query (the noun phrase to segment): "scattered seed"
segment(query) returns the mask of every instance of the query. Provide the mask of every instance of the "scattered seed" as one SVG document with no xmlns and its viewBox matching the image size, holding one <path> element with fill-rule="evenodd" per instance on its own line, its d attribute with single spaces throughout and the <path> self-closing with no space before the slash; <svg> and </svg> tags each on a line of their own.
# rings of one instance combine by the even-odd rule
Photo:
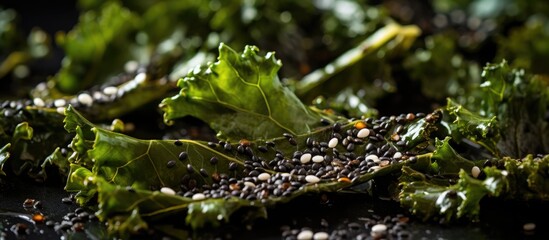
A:
<svg viewBox="0 0 549 240">
<path fill-rule="evenodd" d="M 172 160 L 171 160 L 169 161 L 168 161 L 166 165 L 168 169 L 169 168 L 173 168 L 176 164 L 176 161 Z"/>
<path fill-rule="evenodd" d="M 526 231 L 534 231 L 536 227 L 536 224 L 534 223 L 527 223 L 523 225 L 523 230 Z"/>
<path fill-rule="evenodd" d="M 209 177 L 209 175 L 207 171 L 203 168 L 202 167 L 199 171 L 202 176 L 205 177 Z"/>
<path fill-rule="evenodd" d="M 301 154 L 300 161 L 301 163 L 305 164 L 311 161 L 312 155 L 310 153 L 306 153 L 302 155 Z"/>
<path fill-rule="evenodd" d="M 396 152 L 393 156 L 394 159 L 400 159 L 402 157 L 402 153 L 400 152 Z"/>
<path fill-rule="evenodd" d="M 183 161 L 187 159 L 188 157 L 188 153 L 184 151 L 180 153 L 178 157 L 179 159 L 179 160 Z"/>
<path fill-rule="evenodd" d="M 231 162 L 230 164 L 229 162 L 229 169 L 230 171 L 234 171 L 236 170 L 238 166 L 235 162 Z"/>
<path fill-rule="evenodd" d="M 335 122 L 337 123 L 334 123 L 332 127 L 334 132 L 340 132 L 341 130 L 341 124 L 339 122 Z"/>
<path fill-rule="evenodd" d="M 210 158 L 210 164 L 214 165 L 218 163 L 218 158 L 214 156 L 215 157 Z"/>
<path fill-rule="evenodd" d="M 478 178 L 478 175 L 479 177 L 481 171 L 479 167 L 478 166 L 474 166 L 471 170 L 471 173 L 474 178 Z"/>
<path fill-rule="evenodd" d="M 32 216 L 32 220 L 37 223 L 41 223 L 45 221 L 45 216 L 40 213 L 36 213 Z"/>
<path fill-rule="evenodd" d="M 84 105 L 89 106 L 91 106 L 93 103 L 93 98 L 87 93 L 82 93 L 77 96 L 78 103 L 79 102 Z"/>
<path fill-rule="evenodd" d="M 268 173 L 262 173 L 257 176 L 258 180 L 263 181 L 268 181 L 266 180 L 270 179 L 271 175 Z"/>
<path fill-rule="evenodd" d="M 231 151 L 232 149 L 232 145 L 231 144 L 227 142 L 227 143 L 224 144 L 224 150 L 227 151 Z"/>
<path fill-rule="evenodd" d="M 313 175 L 308 175 L 305 177 L 305 181 L 307 181 L 309 183 L 317 183 L 321 180 L 319 178 Z"/>
<path fill-rule="evenodd" d="M 197 193 L 192 196 L 192 200 L 196 200 L 196 201 L 205 199 L 207 197 L 202 193 Z"/>
<path fill-rule="evenodd" d="M 296 142 L 295 138 L 289 138 L 288 140 L 291 145 L 296 146 L 297 144 L 297 140 Z"/>
<path fill-rule="evenodd" d="M 299 233 L 297 236 L 297 240 L 309 240 L 313 239 L 313 232 L 310 230 L 304 230 L 300 232 Z"/>
<path fill-rule="evenodd" d="M 243 184 L 248 187 L 253 188 L 257 187 L 256 186 L 253 182 L 247 181 L 246 180 Z"/>
<path fill-rule="evenodd" d="M 118 88 L 113 86 L 108 86 L 110 87 L 107 87 L 103 89 L 103 93 L 107 95 L 113 95 L 117 93 L 118 92 Z"/>
<path fill-rule="evenodd" d="M 315 163 L 320 163 L 324 161 L 324 157 L 320 155 L 315 155 L 317 156 L 312 157 L 312 161 Z"/>
<path fill-rule="evenodd" d="M 372 237 L 376 238 L 381 237 L 385 235 L 387 230 L 387 226 L 384 224 L 375 224 L 371 229 L 371 233 Z"/>
<path fill-rule="evenodd" d="M 239 142 L 240 145 L 244 146 L 248 146 L 250 145 L 250 141 L 246 139 L 241 139 Z"/>
<path fill-rule="evenodd" d="M 329 125 L 330 123 L 330 121 L 328 119 L 322 118 L 321 117 L 320 122 L 324 125 Z"/>
<path fill-rule="evenodd" d="M 160 189 L 160 193 L 161 192 L 168 195 L 174 195 L 177 193 L 171 188 L 167 187 L 163 187 Z"/>
<path fill-rule="evenodd" d="M 40 98 L 34 98 L 33 100 L 33 104 L 37 107 L 43 107 L 45 106 L 45 102 Z"/>
<path fill-rule="evenodd" d="M 354 127 L 359 130 L 366 128 L 366 123 L 362 121 L 358 121 L 360 122 L 355 123 Z"/>
<path fill-rule="evenodd" d="M 416 115 L 415 115 L 412 113 L 408 113 L 406 116 L 406 120 L 411 121 L 415 119 Z"/>
<path fill-rule="evenodd" d="M 189 173 L 193 173 L 194 171 L 194 169 L 192 165 L 191 164 L 187 164 L 186 168 L 187 166 L 187 172 Z"/>
<path fill-rule="evenodd" d="M 338 178 L 339 179 L 336 181 L 341 182 L 351 183 L 351 180 L 349 178 L 345 177 L 342 177 Z"/>
<path fill-rule="evenodd" d="M 395 133 L 391 135 L 391 140 L 397 142 L 400 140 L 400 135 L 396 133 Z"/>
<path fill-rule="evenodd" d="M 377 155 L 371 154 L 373 155 L 369 155 L 364 159 L 367 160 L 371 160 L 376 163 L 379 163 L 380 161 L 379 157 Z"/>
<path fill-rule="evenodd" d="M 338 139 L 334 137 L 334 138 L 331 139 L 328 143 L 328 147 L 330 148 L 334 148 L 336 147 L 338 143 Z"/>
<path fill-rule="evenodd" d="M 64 99 L 56 99 L 54 102 L 54 107 L 62 107 L 66 106 L 66 100 Z"/>
<path fill-rule="evenodd" d="M 265 146 L 258 146 L 258 150 L 261 152 L 265 153 L 268 152 L 268 148 Z"/>
<path fill-rule="evenodd" d="M 357 134 L 357 137 L 360 138 L 365 138 L 369 136 L 370 134 L 370 130 L 366 128 L 361 129 Z"/>
<path fill-rule="evenodd" d="M 211 148 L 216 148 L 217 146 L 217 144 L 213 142 L 208 142 L 207 145 Z"/>
<path fill-rule="evenodd" d="M 67 204 L 72 204 L 72 202 L 73 202 L 71 198 L 67 197 L 61 199 L 62 203 Z"/>
<path fill-rule="evenodd" d="M 24 201 L 23 206 L 24 208 L 28 208 L 33 207 L 36 200 L 34 199 L 28 198 Z"/>
</svg>

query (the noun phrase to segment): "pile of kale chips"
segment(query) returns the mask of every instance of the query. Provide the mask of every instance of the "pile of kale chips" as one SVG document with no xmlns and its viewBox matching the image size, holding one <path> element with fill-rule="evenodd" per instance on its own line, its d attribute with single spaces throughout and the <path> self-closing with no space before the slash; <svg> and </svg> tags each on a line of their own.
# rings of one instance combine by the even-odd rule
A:
<svg viewBox="0 0 549 240">
<path fill-rule="evenodd" d="M 248 218 L 267 217 L 270 207 L 287 202 L 301 195 L 343 191 L 386 175 L 382 181 L 393 181 L 398 187 L 385 190 L 412 213 L 426 220 L 478 219 L 482 198 L 511 199 L 521 201 L 549 201 L 549 81 L 546 63 L 549 58 L 549 7 L 540 1 L 443 0 L 434 2 L 330 0 L 304 1 L 107 1 L 81 0 L 77 5 L 81 15 L 71 31 L 50 35 L 36 27 L 27 36 L 17 25 L 22 21 L 15 10 L 0 8 L 0 77 L 2 81 L 0 125 L 0 176 L 6 182 L 18 175 L 48 182 L 48 175 L 58 174 L 66 179 L 65 191 L 76 194 L 77 203 L 95 210 L 100 220 L 109 223 L 111 234 L 123 236 L 145 228 L 157 228 L 179 236 L 204 227 L 227 224 L 232 213 L 246 210 Z M 158 191 L 163 186 L 182 192 L 180 185 L 190 168 L 242 179 L 247 176 L 243 166 L 250 156 L 243 154 L 224 154 L 222 150 L 208 147 L 208 141 L 258 147 L 276 143 L 276 151 L 288 157 L 307 148 L 306 138 L 315 138 L 327 142 L 335 124 L 346 130 L 375 119 L 394 119 L 399 116 L 423 111 L 428 116 L 404 123 L 398 131 L 399 138 L 406 141 L 408 156 L 380 170 L 362 172 L 350 181 L 334 178 L 307 185 L 285 196 L 249 200 L 236 197 L 195 199 Z M 65 52 L 55 75 L 39 76 L 34 73 L 37 63 L 49 60 L 55 45 Z M 174 214 L 185 220 L 184 229 L 174 230 L 155 223 Z M 177 160 L 184 146 L 188 167 L 166 168 L 167 161 Z M 273 152 L 253 160 L 266 161 L 262 169 L 273 175 L 278 172 L 267 163 L 276 156 Z M 211 184 L 216 180 L 196 173 L 191 176 L 197 184 Z M 365 145 L 360 145 L 347 156 L 364 156 Z M 297 145 L 289 144 L 283 133 L 294 135 Z M 219 160 L 216 166 L 206 163 L 213 155 Z M 231 162 L 239 166 L 237 171 L 228 169 Z M 394 142 L 389 133 L 381 141 Z"/>
</svg>

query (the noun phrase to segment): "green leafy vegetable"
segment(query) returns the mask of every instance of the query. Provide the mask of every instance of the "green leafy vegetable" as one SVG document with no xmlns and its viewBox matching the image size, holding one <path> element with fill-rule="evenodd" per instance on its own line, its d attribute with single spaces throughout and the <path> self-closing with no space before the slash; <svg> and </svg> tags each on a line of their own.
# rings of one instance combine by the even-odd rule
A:
<svg viewBox="0 0 549 240">
<path fill-rule="evenodd" d="M 9 157 L 10 155 L 9 150 L 11 145 L 12 144 L 8 143 L 0 149 L 0 175 L 5 175 L 7 174 L 3 171 L 3 167 L 5 163 Z"/>
<path fill-rule="evenodd" d="M 549 149 L 547 137 L 549 134 L 549 127 L 545 117 L 549 107 L 549 93 L 548 82 L 541 77 L 526 75 L 523 70 L 511 69 L 505 61 L 498 64 L 490 64 L 486 66 L 482 74 L 483 82 L 476 91 L 480 92 L 482 97 L 470 99 L 478 104 L 472 109 L 468 110 L 452 101 L 448 101 L 447 111 L 452 115 L 456 130 L 466 137 L 484 146 L 496 156 L 523 157 L 530 153 L 546 153 Z"/>
<path fill-rule="evenodd" d="M 241 55 L 222 43 L 219 48 L 219 54 L 218 61 L 210 64 L 206 67 L 198 67 L 186 77 L 178 82 L 178 86 L 182 88 L 180 94 L 173 97 L 164 99 L 160 105 L 164 112 L 164 118 L 168 122 L 174 119 L 189 115 L 197 117 L 209 123 L 212 128 L 217 131 L 219 138 L 237 140 L 242 138 L 259 139 L 266 139 L 279 136 L 283 133 L 299 134 L 308 132 L 318 125 L 321 115 L 305 106 L 292 92 L 281 84 L 278 78 L 277 73 L 281 65 L 272 52 L 263 57 L 258 55 L 259 49 L 252 46 L 246 46 Z"/>
</svg>

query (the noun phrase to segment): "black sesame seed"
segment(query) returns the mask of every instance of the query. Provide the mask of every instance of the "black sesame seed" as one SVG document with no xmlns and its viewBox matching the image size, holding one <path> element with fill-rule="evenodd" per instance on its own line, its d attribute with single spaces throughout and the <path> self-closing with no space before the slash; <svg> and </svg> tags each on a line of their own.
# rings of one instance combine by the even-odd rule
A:
<svg viewBox="0 0 549 240">
<path fill-rule="evenodd" d="M 231 162 L 230 164 L 229 162 L 229 170 L 233 171 L 237 169 L 238 166 L 237 165 L 235 162 Z"/>
<path fill-rule="evenodd" d="M 272 141 L 267 141 L 264 143 L 268 145 L 266 146 L 274 147 L 277 145 Z"/>
<path fill-rule="evenodd" d="M 214 156 L 215 157 L 210 158 L 209 163 L 210 161 L 210 164 L 214 165 L 218 163 L 218 158 Z"/>
<path fill-rule="evenodd" d="M 237 148 L 237 152 L 241 154 L 244 154 L 245 152 L 245 147 L 242 145 L 238 145 Z"/>
<path fill-rule="evenodd" d="M 293 138 L 289 138 L 288 140 L 290 144 L 295 146 L 296 144 L 297 146 L 297 141 Z"/>
<path fill-rule="evenodd" d="M 227 151 L 231 151 L 232 149 L 232 145 L 229 143 L 225 143 L 224 146 L 224 150 Z"/>
<path fill-rule="evenodd" d="M 413 156 L 409 158 L 408 161 L 408 162 L 412 163 L 412 164 L 417 162 L 417 157 Z"/>
<path fill-rule="evenodd" d="M 191 164 L 187 164 L 186 169 L 187 167 L 187 171 L 189 174 L 194 173 L 194 169 L 192 165 Z"/>
<path fill-rule="evenodd" d="M 51 228 L 52 227 L 55 225 L 55 221 L 49 220 L 45 222 L 46 226 Z"/>
<path fill-rule="evenodd" d="M 166 165 L 167 165 L 168 168 L 173 168 L 176 164 L 177 163 L 173 160 L 169 160 L 171 161 L 168 161 Z"/>
<path fill-rule="evenodd" d="M 350 152 L 354 151 L 355 147 L 356 146 L 352 143 L 349 143 L 346 148 L 347 150 L 348 151 Z"/>
<path fill-rule="evenodd" d="M 61 199 L 62 203 L 67 204 L 72 204 L 73 201 L 72 200 L 70 197 L 66 197 Z"/>
<path fill-rule="evenodd" d="M 306 145 L 309 147 L 313 147 L 313 142 L 314 140 L 313 139 L 309 137 L 309 138 L 306 139 Z"/>
<path fill-rule="evenodd" d="M 261 152 L 265 153 L 268 152 L 268 148 L 265 146 L 258 146 L 258 150 Z"/>
<path fill-rule="evenodd" d="M 183 152 L 180 153 L 178 157 L 179 159 L 179 160 L 183 161 L 187 159 L 188 157 L 188 153 L 183 151 Z"/>
<path fill-rule="evenodd" d="M 321 117 L 320 122 L 324 125 L 329 125 L 330 123 L 330 121 L 328 119 L 322 118 Z"/>
<path fill-rule="evenodd" d="M 207 171 L 205 169 L 201 168 L 199 171 L 202 176 L 205 177 L 209 177 L 209 175 Z"/>
<path fill-rule="evenodd" d="M 333 124 L 332 128 L 334 132 L 340 132 L 341 130 L 341 124 L 338 122 L 337 122 Z"/>
<path fill-rule="evenodd" d="M 208 142 L 207 145 L 212 148 L 216 148 L 217 146 L 217 144 L 213 142 Z"/>
<path fill-rule="evenodd" d="M 293 138 L 293 135 L 289 133 L 283 133 L 283 135 L 284 137 L 290 139 L 288 138 Z"/>
<path fill-rule="evenodd" d="M 174 143 L 176 146 L 181 146 L 184 144 L 179 140 L 175 140 Z"/>
</svg>

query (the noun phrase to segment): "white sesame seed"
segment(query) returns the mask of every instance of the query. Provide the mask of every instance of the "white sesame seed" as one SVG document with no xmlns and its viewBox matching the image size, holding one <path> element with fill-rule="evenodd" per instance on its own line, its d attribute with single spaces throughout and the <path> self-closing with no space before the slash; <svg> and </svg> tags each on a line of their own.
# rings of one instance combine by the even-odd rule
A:
<svg viewBox="0 0 549 240">
<path fill-rule="evenodd" d="M 312 160 L 313 162 L 318 163 L 322 162 L 324 161 L 324 157 L 320 155 L 317 155 L 313 157 Z"/>
<path fill-rule="evenodd" d="M 319 178 L 314 175 L 307 175 L 305 178 L 305 180 L 309 183 L 317 183 L 321 180 Z"/>
<path fill-rule="evenodd" d="M 66 104 L 66 100 L 64 99 L 56 99 L 54 102 L 54 106 L 57 107 L 64 107 Z"/>
<path fill-rule="evenodd" d="M 59 107 L 56 109 L 57 113 L 64 115 L 65 111 L 65 108 L 63 107 Z"/>
<path fill-rule="evenodd" d="M 383 224 L 375 224 L 371 229 L 371 235 L 374 237 L 378 237 L 386 234 L 387 228 L 387 226 Z"/>
<path fill-rule="evenodd" d="M 338 143 L 338 139 L 337 138 L 333 138 L 329 141 L 328 146 L 330 148 L 334 148 L 336 147 Z"/>
<path fill-rule="evenodd" d="M 471 173 L 474 178 L 478 178 L 479 175 L 481 171 L 479 167 L 478 166 L 474 166 L 471 170 Z"/>
<path fill-rule="evenodd" d="M 45 102 L 40 98 L 34 98 L 33 101 L 34 105 L 38 107 L 43 107 L 45 106 Z"/>
<path fill-rule="evenodd" d="M 305 230 L 301 231 L 297 236 L 297 239 L 300 240 L 309 240 L 313 238 L 313 232 L 309 230 Z"/>
<path fill-rule="evenodd" d="M 144 81 L 144 79 L 145 81 L 147 77 L 146 73 L 142 73 L 144 72 L 137 74 L 134 79 L 137 83 L 140 83 Z"/>
<path fill-rule="evenodd" d="M 78 95 L 77 100 L 82 104 L 87 106 L 91 106 L 93 103 L 93 99 L 90 95 L 86 93 L 81 93 L 83 94 Z"/>
<path fill-rule="evenodd" d="M 165 194 L 171 195 L 175 195 L 177 193 L 171 188 L 167 187 L 163 187 L 160 189 L 160 193 L 161 192 Z"/>
<path fill-rule="evenodd" d="M 259 174 L 257 178 L 259 179 L 257 180 L 266 181 L 269 179 L 270 179 L 271 175 L 268 173 L 262 173 L 260 174 Z"/>
<path fill-rule="evenodd" d="M 318 232 L 314 234 L 313 237 L 314 240 L 325 240 L 329 239 L 329 234 L 325 232 Z"/>
<path fill-rule="evenodd" d="M 301 163 L 305 164 L 306 163 L 310 162 L 311 158 L 312 157 L 310 153 L 307 153 L 303 154 L 300 158 Z"/>
<path fill-rule="evenodd" d="M 376 163 L 379 163 L 380 161 L 379 157 L 377 155 L 371 154 L 372 155 L 368 155 L 365 159 L 367 160 L 371 160 Z"/>
<path fill-rule="evenodd" d="M 107 95 L 113 95 L 117 93 L 118 89 L 119 88 L 112 86 L 108 86 L 110 87 L 107 87 L 103 89 L 103 93 Z"/>
<path fill-rule="evenodd" d="M 369 169 L 374 172 L 379 170 L 382 168 L 379 166 L 373 166 Z"/>
<path fill-rule="evenodd" d="M 202 193 L 197 193 L 192 196 L 192 200 L 202 200 L 206 198 L 206 196 Z"/>
<path fill-rule="evenodd" d="M 361 129 L 357 134 L 357 137 L 360 138 L 364 138 L 369 136 L 370 132 L 370 130 L 366 128 Z"/>
<path fill-rule="evenodd" d="M 396 152 L 393 156 L 394 159 L 400 159 L 402 157 L 402 153 L 400 152 Z"/>
<path fill-rule="evenodd" d="M 244 185 L 250 187 L 254 188 L 257 186 L 252 182 L 246 181 L 245 180 Z"/>
<path fill-rule="evenodd" d="M 534 223 L 527 223 L 523 225 L 523 230 L 526 231 L 531 231 L 535 230 L 536 226 L 536 224 Z"/>
<path fill-rule="evenodd" d="M 281 173 L 280 176 L 285 177 L 289 177 L 292 175 L 289 173 Z"/>
<path fill-rule="evenodd" d="M 42 82 L 37 85 L 36 86 L 36 90 L 39 91 L 45 91 L 47 88 L 47 84 L 44 82 Z"/>
<path fill-rule="evenodd" d="M 138 62 L 131 60 L 133 61 L 129 61 L 125 63 L 124 68 L 126 72 L 132 72 L 136 71 L 139 66 Z"/>
<path fill-rule="evenodd" d="M 98 100 L 102 100 L 100 99 L 104 98 L 104 94 L 102 92 L 98 91 L 97 91 L 93 93 L 93 99 Z"/>
</svg>

